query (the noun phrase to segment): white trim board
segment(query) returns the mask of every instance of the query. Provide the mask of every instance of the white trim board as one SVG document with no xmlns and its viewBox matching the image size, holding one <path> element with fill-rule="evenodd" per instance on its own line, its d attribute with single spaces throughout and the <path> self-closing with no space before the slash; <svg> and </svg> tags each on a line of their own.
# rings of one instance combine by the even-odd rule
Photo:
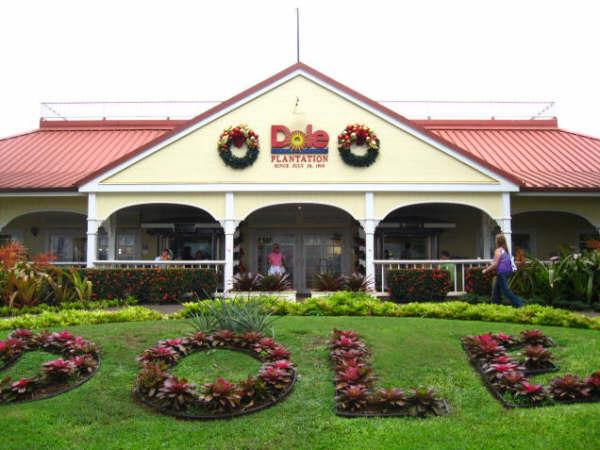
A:
<svg viewBox="0 0 600 450">
<path fill-rule="evenodd" d="M 89 186 L 89 192 L 221 192 L 348 192 L 515 192 L 518 188 L 502 184 L 407 184 L 383 183 L 379 184 L 369 183 L 279 183 L 250 183 L 244 184 L 228 183 L 216 184 L 117 184 Z"/>
<path fill-rule="evenodd" d="M 334 93 L 402 130 L 474 169 L 497 181 L 504 186 L 503 191 L 519 191 L 518 185 L 434 139 L 424 133 L 409 126 L 361 101 L 349 94 L 300 68 L 274 81 L 270 84 L 254 92 L 234 103 L 195 123 L 164 140 L 110 169 L 78 188 L 82 192 L 100 192 L 100 183 L 106 179 L 178 140 L 231 111 L 236 109 L 298 76 L 301 76 Z"/>
</svg>

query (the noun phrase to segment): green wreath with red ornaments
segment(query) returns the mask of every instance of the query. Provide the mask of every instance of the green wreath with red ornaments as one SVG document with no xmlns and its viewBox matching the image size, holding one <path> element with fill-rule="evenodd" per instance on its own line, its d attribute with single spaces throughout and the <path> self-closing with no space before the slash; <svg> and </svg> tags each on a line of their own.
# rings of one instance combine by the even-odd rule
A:
<svg viewBox="0 0 600 450">
<path fill-rule="evenodd" d="M 219 155 L 225 164 L 235 169 L 243 169 L 252 165 L 257 159 L 259 152 L 259 138 L 257 134 L 246 125 L 242 124 L 235 127 L 230 127 L 224 130 L 219 137 L 218 146 Z M 241 148 L 245 145 L 247 150 L 245 155 L 241 157 L 235 156 L 232 151 L 232 146 L 236 148 Z"/>
<path fill-rule="evenodd" d="M 380 146 L 380 141 L 373 130 L 363 124 L 351 124 L 346 127 L 341 134 L 338 135 L 338 149 L 341 156 L 346 164 L 356 167 L 367 167 L 373 164 L 378 157 Z M 361 146 L 366 146 L 368 151 L 363 155 L 357 155 L 352 152 L 352 145 Z"/>
</svg>

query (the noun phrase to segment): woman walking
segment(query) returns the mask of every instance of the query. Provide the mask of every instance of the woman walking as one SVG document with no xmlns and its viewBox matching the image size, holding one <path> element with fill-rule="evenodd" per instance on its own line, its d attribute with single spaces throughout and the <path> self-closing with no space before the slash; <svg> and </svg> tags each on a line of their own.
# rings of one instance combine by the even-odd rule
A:
<svg viewBox="0 0 600 450">
<path fill-rule="evenodd" d="M 524 302 L 521 298 L 514 294 L 510 289 L 508 285 L 508 278 L 513 273 L 513 269 L 511 256 L 508 250 L 506 239 L 503 234 L 498 234 L 495 239 L 496 247 L 492 264 L 483 270 L 484 274 L 494 270 L 496 271 L 496 281 L 493 286 L 492 299 L 494 303 L 500 303 L 502 294 L 512 302 L 513 306 L 518 308 L 523 306 Z"/>
</svg>

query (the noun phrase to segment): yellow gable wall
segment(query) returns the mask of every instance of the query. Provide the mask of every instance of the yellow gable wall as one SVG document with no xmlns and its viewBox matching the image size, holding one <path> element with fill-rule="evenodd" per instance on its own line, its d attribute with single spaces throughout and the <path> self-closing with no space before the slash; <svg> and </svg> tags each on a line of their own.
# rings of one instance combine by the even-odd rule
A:
<svg viewBox="0 0 600 450">
<path fill-rule="evenodd" d="M 600 226 L 600 197 L 568 197 L 534 196 L 530 197 L 517 195 L 512 197 L 511 208 L 511 212 L 513 216 L 521 212 L 544 211 L 554 211 L 570 213 L 578 215 L 589 221 L 593 225 Z"/>
<path fill-rule="evenodd" d="M 107 179 L 102 184 L 142 184 L 231 183 L 358 183 L 362 182 L 377 183 L 389 182 L 404 183 L 496 183 L 491 178 L 416 138 L 304 77 L 299 76 L 219 118 Z M 275 168 L 271 162 L 270 145 L 270 125 L 284 125 L 291 129 L 304 129 L 306 123 L 313 124 L 313 130 L 323 129 L 329 134 L 329 160 L 325 168 L 313 169 Z M 337 150 L 337 136 L 348 123 L 366 123 L 377 133 L 381 141 L 380 157 L 371 168 L 357 168 L 346 165 L 341 159 Z M 252 166 L 243 170 L 235 170 L 225 165 L 218 155 L 216 147 L 219 135 L 225 128 L 245 123 L 259 134 L 261 151 L 257 160 Z M 298 96 L 301 114 L 293 114 L 294 105 Z"/>
<path fill-rule="evenodd" d="M 4 226 L 8 225 L 10 221 L 22 215 L 35 212 L 53 211 L 72 212 L 87 215 L 87 196 L 75 196 L 73 197 L 16 197 L 0 198 L 0 226 Z"/>
<path fill-rule="evenodd" d="M 113 213 L 126 207 L 144 204 L 176 204 L 197 207 L 204 210 L 209 213 L 217 220 L 225 218 L 225 201 L 224 194 L 220 193 L 181 193 L 98 193 L 96 199 L 96 218 L 100 220 L 105 220 Z"/>
</svg>

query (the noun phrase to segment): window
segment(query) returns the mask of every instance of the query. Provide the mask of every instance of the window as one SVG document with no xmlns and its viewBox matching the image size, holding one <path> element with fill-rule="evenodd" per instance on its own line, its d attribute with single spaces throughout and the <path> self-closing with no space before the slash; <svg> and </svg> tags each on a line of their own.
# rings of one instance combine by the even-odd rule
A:
<svg viewBox="0 0 600 450">
<path fill-rule="evenodd" d="M 431 236 L 403 235 L 385 234 L 383 238 L 383 259 L 400 259 L 404 260 L 411 259 L 430 259 L 431 251 Z"/>
<path fill-rule="evenodd" d="M 120 260 L 133 260 L 138 257 L 137 244 L 137 232 L 135 231 L 118 230 L 116 239 L 117 247 L 116 257 Z"/>
</svg>

